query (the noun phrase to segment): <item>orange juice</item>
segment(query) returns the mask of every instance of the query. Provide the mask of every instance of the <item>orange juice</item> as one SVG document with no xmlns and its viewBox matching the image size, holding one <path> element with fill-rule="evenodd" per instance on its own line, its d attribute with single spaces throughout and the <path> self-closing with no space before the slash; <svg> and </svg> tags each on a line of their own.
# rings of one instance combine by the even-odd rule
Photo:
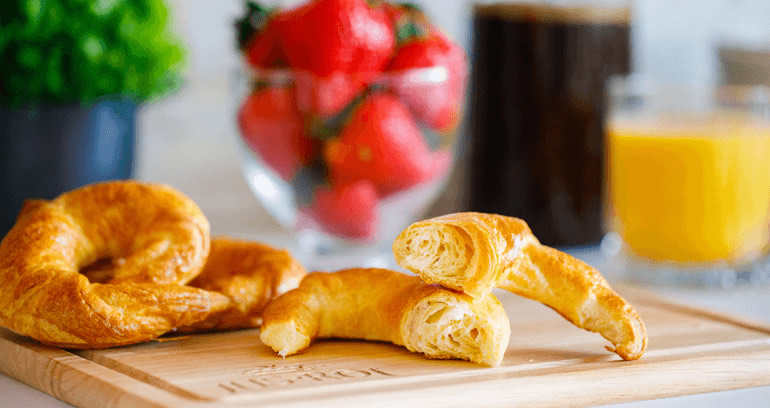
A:
<svg viewBox="0 0 770 408">
<path fill-rule="evenodd" d="M 638 255 L 649 259 L 690 263 L 725 261 L 731 264 L 753 259 L 767 251 L 770 226 L 770 126 L 752 124 L 748 119 L 729 116 L 692 120 L 658 118 L 654 123 L 615 120 L 608 125 L 609 194 L 616 223 L 614 227 L 631 250 Z"/>
</svg>

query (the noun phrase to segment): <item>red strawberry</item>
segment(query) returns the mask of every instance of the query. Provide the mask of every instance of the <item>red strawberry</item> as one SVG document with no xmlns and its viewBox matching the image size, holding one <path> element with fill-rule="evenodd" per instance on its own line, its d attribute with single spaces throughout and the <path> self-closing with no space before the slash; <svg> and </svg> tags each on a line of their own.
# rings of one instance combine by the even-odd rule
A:
<svg viewBox="0 0 770 408">
<path fill-rule="evenodd" d="M 305 80 L 297 83 L 302 108 L 324 115 L 330 115 L 343 107 L 365 86 L 375 79 L 386 66 L 395 46 L 393 28 L 384 9 L 381 4 L 372 5 L 366 0 L 314 0 L 304 6 L 282 13 L 279 17 L 282 48 L 292 69 L 304 75 Z"/>
<path fill-rule="evenodd" d="M 432 157 L 424 138 L 408 111 L 395 96 L 383 93 L 376 93 L 367 97 L 353 112 L 347 124 L 336 138 L 327 142 L 323 150 L 323 155 L 328 165 L 333 182 L 344 183 L 360 180 L 370 180 L 381 194 L 385 195 L 408 188 L 429 179 L 433 172 Z"/>
<path fill-rule="evenodd" d="M 277 28 L 277 24 L 274 20 L 275 12 L 257 3 L 250 1 L 246 3 L 246 14 L 236 21 L 239 48 L 244 52 L 247 61 L 255 67 L 266 68 L 280 66 L 285 58 L 282 54 Z"/>
<path fill-rule="evenodd" d="M 283 66 L 285 58 L 282 54 L 278 41 L 278 36 L 273 24 L 268 24 L 264 30 L 253 39 L 247 46 L 245 52 L 247 61 L 253 66 L 261 68 L 273 68 Z"/>
<path fill-rule="evenodd" d="M 350 73 L 378 73 L 384 68 L 393 51 L 395 44 L 394 34 L 387 15 L 381 5 L 371 5 L 365 0 L 315 0 L 303 6 L 282 14 L 281 34 L 284 50 L 292 67 L 307 70 L 323 77 L 339 71 Z"/>
<path fill-rule="evenodd" d="M 298 169 L 312 160 L 314 149 L 314 141 L 305 135 L 302 117 L 294 104 L 295 96 L 292 88 L 286 87 L 265 87 L 257 90 L 247 97 L 238 113 L 238 121 L 244 139 L 248 145 L 258 153 L 264 162 L 274 170 L 285 180 L 291 180 Z"/>
<path fill-rule="evenodd" d="M 315 192 L 315 202 L 312 212 L 318 221 L 329 233 L 351 238 L 366 239 L 373 239 L 376 233 L 378 223 L 377 200 L 377 194 L 373 185 L 367 181 L 359 181 L 354 183 L 333 188 L 323 187 L 318 188 Z"/>
<path fill-rule="evenodd" d="M 307 71 L 294 71 L 295 85 L 297 89 L 297 106 L 301 111 L 324 117 L 329 117 L 333 116 L 344 108 L 359 94 L 364 90 L 368 82 L 362 79 L 357 79 L 346 73 L 338 72 L 325 77 L 320 77 Z"/>
<path fill-rule="evenodd" d="M 437 179 L 444 176 L 447 172 L 451 166 L 452 162 L 452 152 L 448 149 L 444 149 L 433 153 L 432 164 L 432 168 L 431 175 L 428 179 Z"/>
<path fill-rule="evenodd" d="M 402 4 L 394 4 L 386 2 L 382 4 L 382 5 L 390 21 L 394 28 L 400 26 L 403 22 L 402 18 L 405 18 L 408 13 L 408 9 Z"/>
<path fill-rule="evenodd" d="M 467 70 L 467 62 L 464 50 L 438 30 L 434 29 L 426 37 L 416 36 L 400 45 L 388 69 L 396 74 L 392 82 L 393 89 L 404 101 L 417 119 L 433 129 L 444 132 L 451 131 L 458 123 L 461 113 Z M 408 71 L 417 68 L 438 68 L 437 72 L 431 72 L 418 75 Z M 436 75 L 444 78 L 436 83 L 427 79 L 421 75 Z"/>
</svg>

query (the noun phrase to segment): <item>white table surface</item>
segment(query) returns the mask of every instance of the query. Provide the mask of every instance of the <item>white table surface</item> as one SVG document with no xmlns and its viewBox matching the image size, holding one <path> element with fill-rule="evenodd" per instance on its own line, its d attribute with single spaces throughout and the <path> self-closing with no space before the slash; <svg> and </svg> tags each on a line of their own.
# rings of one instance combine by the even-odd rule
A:
<svg viewBox="0 0 770 408">
<path fill-rule="evenodd" d="M 228 97 L 227 78 L 215 78 L 187 87 L 177 95 L 142 110 L 138 130 L 139 143 L 138 148 L 137 179 L 170 184 L 187 194 L 199 204 L 210 220 L 213 234 L 225 234 L 255 239 L 291 249 L 295 247 L 290 235 L 268 216 L 251 193 L 240 172 L 239 158 L 234 137 L 233 102 Z M 746 289 L 729 291 L 687 291 L 657 288 L 658 293 L 675 299 L 680 302 L 727 312 L 770 322 L 770 288 Z M 625 408 L 670 407 L 770 407 L 770 386 L 747 389 L 611 405 Z M 0 407 L 35 407 L 54 408 L 71 406 L 4 375 L 0 374 Z M 597 251 L 576 252 L 576 255 L 601 268 L 601 259 L 597 257 Z"/>
</svg>

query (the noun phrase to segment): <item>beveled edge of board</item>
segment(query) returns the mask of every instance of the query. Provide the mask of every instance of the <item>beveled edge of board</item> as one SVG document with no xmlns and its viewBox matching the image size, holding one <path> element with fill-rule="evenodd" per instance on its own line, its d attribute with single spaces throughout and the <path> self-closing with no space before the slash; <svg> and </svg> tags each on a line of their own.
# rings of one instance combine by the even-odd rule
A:
<svg viewBox="0 0 770 408">
<path fill-rule="evenodd" d="M 765 386 L 770 386 L 770 347 L 748 353 L 738 352 L 704 356 L 686 361 L 678 360 L 647 364 L 641 361 L 623 363 L 623 371 L 618 372 L 616 367 L 597 367 L 579 371 L 582 375 L 574 376 L 574 372 L 550 373 L 544 375 L 515 377 L 502 375 L 470 382 L 437 380 L 396 386 L 360 387 L 342 393 L 337 389 L 323 389 L 316 392 L 294 395 L 290 400 L 277 394 L 265 398 L 223 402 L 214 406 L 229 408 L 259 406 L 272 406 L 284 408 L 312 406 L 316 407 L 365 406 L 369 407 L 418 406 L 423 408 L 454 406 L 516 406 L 541 407 L 592 406 L 733 390 Z M 726 372 L 723 366 L 726 361 L 740 366 L 753 363 L 748 369 Z M 655 393 L 642 393 L 636 390 L 636 382 L 648 382 L 647 388 L 655 388 Z M 693 360 L 699 363 L 698 376 L 692 375 L 691 365 Z M 661 365 L 668 371 L 680 374 L 673 377 L 660 374 Z M 581 395 L 576 390 L 584 390 L 591 389 L 591 396 Z M 440 396 L 451 396 L 450 401 Z M 458 392 L 458 387 L 462 387 L 462 392 Z"/>
<path fill-rule="evenodd" d="M 165 391 L 187 400 L 194 401 L 205 402 L 220 401 L 206 397 L 192 392 L 171 383 L 150 373 L 140 370 L 125 364 L 118 360 L 98 354 L 96 350 L 77 350 L 75 355 L 85 359 L 108 369 L 130 377 L 140 382 Z"/>
<path fill-rule="evenodd" d="M 332 402 L 358 394 L 379 398 L 383 396 L 409 389 L 445 388 L 450 393 L 460 387 L 465 391 L 474 384 L 510 382 L 500 387 L 518 387 L 519 383 L 537 384 L 555 391 L 570 387 L 559 379 L 579 372 L 581 376 L 597 377 L 593 380 L 620 387 L 637 373 L 659 375 L 661 368 L 672 369 L 681 372 L 692 370 L 689 366 L 693 360 L 721 367 L 708 374 L 723 379 L 729 375 L 729 381 L 714 383 L 703 383 L 668 391 L 667 397 L 770 385 L 770 339 L 738 341 L 714 346 L 684 347 L 653 352 L 645 360 L 629 361 L 601 358 L 590 361 L 583 359 L 571 359 L 515 366 L 486 368 L 482 370 L 457 373 L 444 373 L 388 378 L 377 381 L 348 384 L 333 384 L 323 387 L 281 389 L 220 399 L 212 406 L 248 406 L 252 404 L 266 405 L 322 402 L 332 407 Z M 723 362 L 735 363 L 742 359 L 749 362 L 763 361 L 761 368 L 765 375 L 758 379 L 754 368 L 747 370 L 743 367 L 726 371 Z M 636 391 L 606 402 L 624 402 L 663 397 Z M 693 376 L 689 372 L 672 377 L 683 381 Z M 535 397 L 530 401 L 520 401 L 514 398 L 511 402 L 525 402 L 539 406 Z M 657 383 L 661 386 L 670 385 L 671 377 Z M 615 377 L 600 377 L 612 369 Z M 692 356 L 687 361 L 676 357 L 684 355 Z M 426 402 L 420 405 L 437 406 Z M 291 395 L 290 400 L 286 400 L 287 393 Z M 564 406 L 562 402 L 553 406 Z"/>
<path fill-rule="evenodd" d="M 462 384 L 464 392 L 502 392 L 490 398 L 492 404 L 507 405 L 514 401 L 536 406 L 561 406 L 568 397 L 565 390 L 583 383 L 588 386 L 599 378 L 586 382 L 581 379 L 576 383 L 550 385 L 554 393 L 545 398 L 529 393 L 526 388 L 544 381 L 549 382 L 569 373 L 555 371 L 553 366 L 534 370 L 541 375 L 521 375 L 523 370 L 493 369 L 467 376 L 427 375 L 415 382 L 387 381 L 370 384 L 357 384 L 353 392 L 344 392 L 342 386 L 311 390 L 291 389 L 292 399 L 279 392 L 238 399 L 193 399 L 188 395 L 180 395 L 131 375 L 63 350 L 40 345 L 31 340 L 0 327 L 0 347 L 12 352 L 0 353 L 0 371 L 58 399 L 85 408 L 109 406 L 122 407 L 148 406 L 154 407 L 203 406 L 232 407 L 271 404 L 286 406 L 320 403 L 328 406 L 356 401 L 370 405 L 379 404 L 366 398 L 374 398 L 388 406 L 395 401 L 414 402 L 427 406 L 436 405 L 421 400 L 423 392 L 446 393 Z M 714 368 L 705 373 L 709 379 L 708 383 L 690 384 L 686 387 L 663 389 L 652 395 L 625 393 L 612 387 L 622 388 L 623 378 L 613 379 L 600 387 L 607 394 L 602 396 L 601 403 L 609 403 L 739 389 L 770 384 L 770 339 L 756 341 L 728 343 L 691 349 L 681 354 L 703 354 L 693 359 Z M 770 334 L 770 324 L 678 303 L 640 287 L 625 285 L 615 285 L 621 293 L 629 295 L 634 300 L 670 310 Z M 641 375 L 653 381 L 657 380 L 653 371 L 663 366 L 672 370 L 686 371 L 691 361 L 665 360 L 666 356 L 677 354 L 670 350 L 649 350 L 646 359 L 624 363 L 624 375 Z M 754 373 L 743 370 L 720 373 L 716 363 L 727 361 L 746 364 L 756 363 L 757 359 L 764 364 L 766 375 L 760 378 Z M 580 372 L 589 378 L 616 368 L 616 362 L 603 359 L 594 363 L 582 364 L 570 373 Z M 109 392 L 73 393 L 74 385 L 79 388 L 88 387 Z M 526 389 L 511 396 L 501 388 Z M 75 377 L 58 381 L 44 380 L 49 377 L 62 378 L 67 376 Z M 730 381 L 721 381 L 726 373 L 733 377 Z M 563 368 L 565 362 L 552 362 Z M 665 380 L 659 385 L 665 388 Z"/>
<path fill-rule="evenodd" d="M 151 385 L 61 349 L 40 345 L 7 329 L 0 327 L 0 347 L 4 351 L 0 355 L 0 372 L 25 384 L 60 400 L 78 407 L 89 408 L 113 407 L 118 408 L 143 407 L 177 407 L 190 405 L 190 401 Z M 93 390 L 87 393 L 74 390 L 83 388 Z M 45 379 L 53 377 L 61 381 L 51 381 Z"/>
</svg>

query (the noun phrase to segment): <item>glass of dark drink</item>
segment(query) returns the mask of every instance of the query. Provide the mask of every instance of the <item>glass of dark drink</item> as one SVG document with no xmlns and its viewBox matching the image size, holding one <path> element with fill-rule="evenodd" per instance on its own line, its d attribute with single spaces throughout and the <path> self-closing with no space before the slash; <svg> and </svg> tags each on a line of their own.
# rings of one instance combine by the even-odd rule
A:
<svg viewBox="0 0 770 408">
<path fill-rule="evenodd" d="M 605 83 L 611 76 L 628 73 L 630 69 L 630 9 L 627 2 L 605 2 L 599 4 L 572 2 L 567 6 L 562 2 L 479 4 L 474 7 L 473 72 L 472 76 L 470 166 L 468 185 L 469 206 L 472 210 L 516 216 L 524 219 L 544 244 L 555 246 L 575 246 L 597 244 L 603 236 L 604 117 L 607 103 Z"/>
</svg>

